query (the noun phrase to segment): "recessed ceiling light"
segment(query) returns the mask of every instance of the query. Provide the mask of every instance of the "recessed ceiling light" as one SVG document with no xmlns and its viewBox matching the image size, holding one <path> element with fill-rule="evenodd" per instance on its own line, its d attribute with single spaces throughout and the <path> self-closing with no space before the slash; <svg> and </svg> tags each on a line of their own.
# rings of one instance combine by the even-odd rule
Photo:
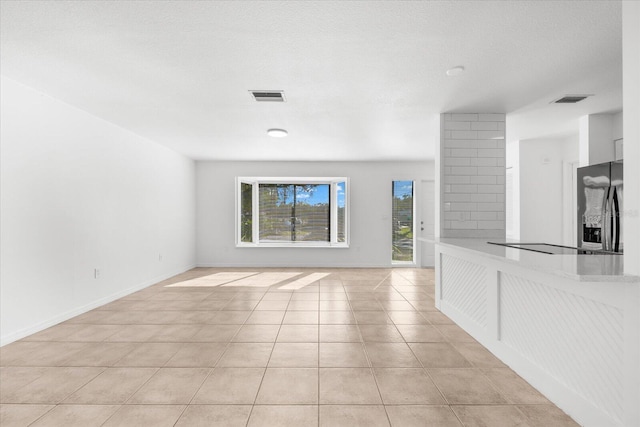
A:
<svg viewBox="0 0 640 427">
<path fill-rule="evenodd" d="M 271 137 L 282 138 L 282 137 L 286 137 L 288 134 L 289 133 L 285 130 L 283 129 L 279 129 L 273 128 L 275 129 L 271 129 L 267 130 L 267 135 Z"/>
<path fill-rule="evenodd" d="M 466 69 L 462 66 L 457 66 L 447 70 L 446 73 L 447 76 L 456 76 L 462 74 L 465 70 Z"/>
</svg>

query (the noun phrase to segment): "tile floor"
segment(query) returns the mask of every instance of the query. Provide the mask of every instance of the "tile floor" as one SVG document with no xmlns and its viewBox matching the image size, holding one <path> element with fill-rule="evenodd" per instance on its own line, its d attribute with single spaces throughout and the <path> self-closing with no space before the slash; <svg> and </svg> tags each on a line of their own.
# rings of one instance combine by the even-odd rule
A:
<svg viewBox="0 0 640 427">
<path fill-rule="evenodd" d="M 0 426 L 13 426 L 351 426 L 575 426 L 573 421 L 435 308 L 433 270 L 423 269 L 222 269 L 198 268 L 103 306 L 0 349 Z"/>
</svg>

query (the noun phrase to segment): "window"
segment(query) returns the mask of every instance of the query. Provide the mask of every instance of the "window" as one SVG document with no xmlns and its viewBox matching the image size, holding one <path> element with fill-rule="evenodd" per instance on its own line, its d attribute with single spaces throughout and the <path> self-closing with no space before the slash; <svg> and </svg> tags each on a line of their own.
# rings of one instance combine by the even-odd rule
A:
<svg viewBox="0 0 640 427">
<path fill-rule="evenodd" d="M 347 178 L 271 178 L 239 177 L 237 189 L 237 246 L 281 246 L 348 247 Z"/>
<path fill-rule="evenodd" d="M 392 186 L 392 263 L 414 263 L 414 190 L 413 181 L 393 181 Z"/>
<path fill-rule="evenodd" d="M 252 185 L 248 183 L 241 183 L 241 187 L 240 191 L 241 195 L 241 204 L 240 231 L 241 235 L 240 240 L 242 242 L 253 242 L 252 223 L 253 215 L 252 208 L 253 202 L 252 189 Z"/>
</svg>

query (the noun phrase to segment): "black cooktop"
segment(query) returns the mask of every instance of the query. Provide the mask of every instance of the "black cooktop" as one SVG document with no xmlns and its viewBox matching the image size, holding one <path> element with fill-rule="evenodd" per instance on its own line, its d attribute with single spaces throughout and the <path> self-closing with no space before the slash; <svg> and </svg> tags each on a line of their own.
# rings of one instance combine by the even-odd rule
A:
<svg viewBox="0 0 640 427">
<path fill-rule="evenodd" d="M 558 245 L 542 243 L 510 243 L 486 242 L 490 244 L 525 250 L 546 254 L 575 255 L 621 255 L 623 253 L 598 250 L 594 250 Z"/>
</svg>

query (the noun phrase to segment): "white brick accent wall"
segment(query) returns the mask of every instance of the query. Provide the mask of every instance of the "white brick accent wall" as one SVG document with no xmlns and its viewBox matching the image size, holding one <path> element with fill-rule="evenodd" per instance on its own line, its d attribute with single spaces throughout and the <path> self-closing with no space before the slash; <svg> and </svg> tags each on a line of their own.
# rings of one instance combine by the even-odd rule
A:
<svg viewBox="0 0 640 427">
<path fill-rule="evenodd" d="M 505 115 L 497 113 L 488 114 L 482 113 L 447 113 L 441 115 L 441 219 L 441 237 L 472 237 L 505 238 Z"/>
</svg>

